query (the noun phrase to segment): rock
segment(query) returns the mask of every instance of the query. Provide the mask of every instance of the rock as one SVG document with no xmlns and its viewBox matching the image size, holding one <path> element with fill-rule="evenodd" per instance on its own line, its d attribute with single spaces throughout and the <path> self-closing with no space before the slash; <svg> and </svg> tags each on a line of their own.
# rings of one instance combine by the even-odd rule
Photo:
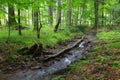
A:
<svg viewBox="0 0 120 80">
<path fill-rule="evenodd" d="M 33 70 L 38 69 L 39 69 L 43 68 L 39 66 L 35 66 L 30 68 Z"/>
</svg>

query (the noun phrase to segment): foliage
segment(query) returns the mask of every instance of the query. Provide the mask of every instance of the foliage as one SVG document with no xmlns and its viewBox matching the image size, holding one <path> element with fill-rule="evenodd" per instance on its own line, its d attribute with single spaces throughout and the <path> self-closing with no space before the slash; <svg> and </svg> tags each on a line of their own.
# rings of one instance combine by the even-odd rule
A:
<svg viewBox="0 0 120 80">
<path fill-rule="evenodd" d="M 120 36 L 120 31 L 118 30 L 113 30 L 115 31 L 105 32 L 101 32 L 96 35 L 100 38 L 99 39 L 103 40 L 114 41 L 119 41 L 120 37 L 119 34 Z"/>
<path fill-rule="evenodd" d="M 98 79 L 102 80 L 107 79 L 107 80 L 112 79 L 119 79 L 120 77 L 119 78 L 120 70 L 120 56 L 119 58 L 120 54 L 120 48 L 118 43 L 119 43 L 118 38 L 119 40 L 120 36 L 118 36 L 120 31 L 118 30 L 113 30 L 115 31 L 106 32 L 102 32 L 98 33 L 97 37 L 99 38 L 99 39 L 95 41 L 95 45 L 93 50 L 91 54 L 88 54 L 83 60 L 82 58 L 78 61 L 74 63 L 73 63 L 66 69 L 68 70 L 66 74 L 66 76 L 61 76 L 61 78 L 65 77 L 63 78 L 66 80 L 74 79 L 74 76 L 76 76 L 81 80 L 81 79 L 84 80 L 84 79 L 87 80 L 94 80 Z M 118 41 L 118 42 L 114 42 L 114 41 Z M 99 76 L 96 76 L 97 75 Z"/>
<path fill-rule="evenodd" d="M 7 53 L 5 52 L 9 53 L 7 52 L 11 53 L 8 55 L 10 59 L 12 59 L 13 60 L 17 54 L 15 53 L 17 50 L 22 48 L 28 46 L 28 47 L 32 45 L 36 42 L 38 42 L 42 43 L 44 48 L 50 46 L 48 47 L 52 47 L 59 43 L 65 42 L 67 40 L 73 37 L 78 34 L 81 34 L 81 32 L 77 33 L 74 33 L 70 32 L 70 30 L 66 28 L 65 27 L 63 31 L 59 31 L 55 34 L 53 31 L 53 28 L 49 27 L 44 27 L 41 32 L 41 37 L 40 39 L 36 38 L 35 34 L 36 36 L 36 34 L 33 30 L 32 32 L 32 28 L 29 30 L 23 30 L 23 34 L 25 35 L 21 36 L 18 36 L 17 32 L 16 30 L 12 30 L 10 39 L 9 44 L 6 43 L 7 37 L 7 30 L 5 29 L 0 32 L 0 45 L 1 53 Z M 6 51 L 4 50 L 5 48 L 6 50 Z"/>
</svg>

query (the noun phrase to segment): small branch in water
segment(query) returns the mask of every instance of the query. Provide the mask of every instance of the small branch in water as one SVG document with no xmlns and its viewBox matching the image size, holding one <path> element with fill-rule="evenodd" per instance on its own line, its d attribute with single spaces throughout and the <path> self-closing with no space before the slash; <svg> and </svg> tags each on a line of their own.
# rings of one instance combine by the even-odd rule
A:
<svg viewBox="0 0 120 80">
<path fill-rule="evenodd" d="M 47 58 L 44 59 L 44 61 L 48 61 L 60 55 L 65 53 L 66 52 L 70 50 L 79 44 L 82 40 L 83 39 L 79 39 L 78 41 L 71 46 L 66 48 L 62 50 L 56 54 L 52 55 Z"/>
</svg>

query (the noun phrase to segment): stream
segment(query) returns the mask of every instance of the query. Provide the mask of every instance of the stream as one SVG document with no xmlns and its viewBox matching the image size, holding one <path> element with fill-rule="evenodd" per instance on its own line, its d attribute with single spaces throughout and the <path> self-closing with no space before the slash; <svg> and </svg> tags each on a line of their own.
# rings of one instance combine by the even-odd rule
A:
<svg viewBox="0 0 120 80">
<path fill-rule="evenodd" d="M 7 76 L 1 79 L 0 80 L 50 80 L 50 78 L 48 76 L 52 75 L 54 73 L 64 69 L 68 67 L 68 65 L 69 65 L 74 62 L 78 60 L 86 54 L 88 53 L 88 50 L 90 50 L 92 45 L 91 43 L 88 43 L 87 46 L 83 45 L 87 42 L 83 41 L 80 43 L 79 44 L 79 45 L 74 48 L 66 53 L 62 57 L 58 58 L 57 58 L 54 60 L 50 62 L 50 65 L 42 68 L 41 69 L 31 70 L 20 71 L 10 75 L 9 77 L 7 74 Z M 86 33 L 88 41 L 92 41 L 96 39 L 96 38 L 93 34 L 89 33 Z M 0 79 L 2 75 L 0 73 Z"/>
</svg>

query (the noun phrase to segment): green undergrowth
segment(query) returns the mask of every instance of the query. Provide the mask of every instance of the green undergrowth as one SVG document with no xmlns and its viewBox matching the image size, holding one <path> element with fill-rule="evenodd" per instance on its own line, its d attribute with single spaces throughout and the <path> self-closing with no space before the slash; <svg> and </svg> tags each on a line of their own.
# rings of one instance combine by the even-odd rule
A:
<svg viewBox="0 0 120 80">
<path fill-rule="evenodd" d="M 120 30 L 113 30 L 115 31 L 103 32 L 98 33 L 98 35 L 96 35 L 100 38 L 99 39 L 109 42 L 111 42 L 115 41 L 113 42 L 118 41 L 120 40 Z"/>
<path fill-rule="evenodd" d="M 74 63 L 73 63 L 67 68 L 69 69 L 66 74 L 61 76 L 57 75 L 52 79 L 53 80 L 56 78 L 55 80 L 70 80 L 75 80 L 76 77 L 76 80 L 116 80 L 120 79 L 120 40 L 119 42 L 120 38 L 120 30 L 115 30 L 113 31 L 105 32 L 101 32 L 97 34 L 98 40 L 95 41 L 95 44 L 93 49 L 91 53 L 92 54 L 88 54 L 82 58 L 78 61 Z"/>
<path fill-rule="evenodd" d="M 40 39 L 37 39 L 36 36 L 36 32 L 31 29 L 29 30 L 22 30 L 22 36 L 20 36 L 18 35 L 18 31 L 14 30 L 11 31 L 11 34 L 10 41 L 8 42 L 13 43 L 24 46 L 28 46 L 34 44 L 36 41 L 42 43 L 44 47 L 49 46 L 54 46 L 55 44 L 63 42 L 69 39 L 78 34 L 82 35 L 81 34 L 83 33 L 79 32 L 74 33 L 76 32 L 73 33 L 71 32 L 70 31 L 68 28 L 63 29 L 65 30 L 60 30 L 56 33 L 53 32 L 53 28 L 49 27 L 45 27 L 41 30 L 41 34 Z M 1 30 L 0 33 L 0 43 L 2 43 L 6 41 L 8 37 L 8 31 L 6 30 Z"/>
<path fill-rule="evenodd" d="M 18 35 L 18 31 L 16 30 L 11 30 L 11 34 L 9 35 L 11 35 L 9 39 L 9 43 L 6 43 L 6 41 L 8 38 L 8 30 L 6 29 L 1 29 L 0 32 L 0 54 L 4 53 L 2 54 L 4 55 L 5 54 L 6 57 L 7 55 L 10 60 L 14 60 L 14 59 L 18 53 L 16 51 L 20 49 L 25 47 L 29 47 L 36 43 L 36 42 L 38 43 L 42 43 L 44 48 L 47 47 L 51 47 L 55 46 L 55 45 L 66 41 L 71 38 L 72 38 L 76 35 L 82 35 L 82 32 L 80 31 L 74 32 L 70 32 L 72 31 L 68 28 L 70 27 L 64 27 L 64 26 L 59 29 L 59 31 L 55 33 L 53 30 L 54 30 L 54 27 L 47 26 L 43 26 L 43 27 L 40 34 L 41 34 L 39 40 L 36 36 L 36 32 L 32 30 L 34 29 L 31 28 L 26 30 L 22 30 L 22 36 L 20 36 Z"/>
</svg>

